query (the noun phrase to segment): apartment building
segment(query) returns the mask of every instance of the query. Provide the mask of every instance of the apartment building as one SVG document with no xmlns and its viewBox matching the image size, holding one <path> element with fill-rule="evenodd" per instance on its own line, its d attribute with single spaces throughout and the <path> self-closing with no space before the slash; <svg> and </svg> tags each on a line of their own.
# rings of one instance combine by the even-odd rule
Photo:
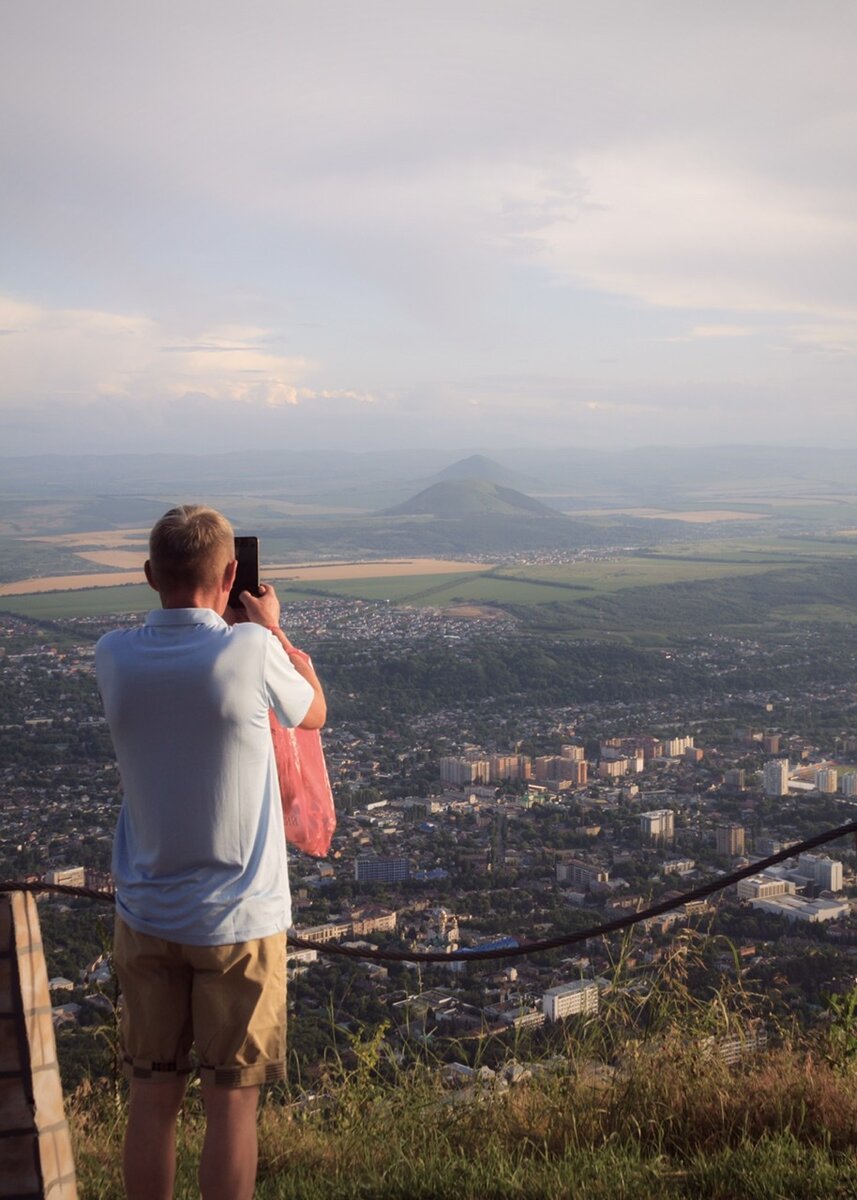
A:
<svg viewBox="0 0 857 1200">
<path fill-rule="evenodd" d="M 594 1013 L 598 1011 L 599 995 L 597 984 L 589 980 L 581 980 L 563 984 L 547 990 L 543 995 L 542 1003 L 545 1017 L 551 1021 L 560 1020 L 572 1015 Z"/>
</svg>

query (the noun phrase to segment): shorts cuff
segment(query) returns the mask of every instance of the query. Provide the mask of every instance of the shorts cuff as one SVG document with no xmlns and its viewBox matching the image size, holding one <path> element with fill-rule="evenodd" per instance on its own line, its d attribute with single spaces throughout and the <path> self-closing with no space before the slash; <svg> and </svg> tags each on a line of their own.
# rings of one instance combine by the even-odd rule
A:
<svg viewBox="0 0 857 1200">
<path fill-rule="evenodd" d="M 191 1062 L 162 1062 L 140 1059 L 134 1059 L 127 1055 L 123 1055 L 122 1064 L 123 1073 L 128 1080 L 146 1080 L 154 1082 L 168 1082 L 179 1078 L 186 1079 L 192 1072 Z"/>
<path fill-rule="evenodd" d="M 239 1088 L 283 1081 L 286 1076 L 284 1061 L 272 1061 L 270 1062 L 235 1068 L 199 1066 L 199 1074 L 202 1082 L 225 1088 Z"/>
</svg>

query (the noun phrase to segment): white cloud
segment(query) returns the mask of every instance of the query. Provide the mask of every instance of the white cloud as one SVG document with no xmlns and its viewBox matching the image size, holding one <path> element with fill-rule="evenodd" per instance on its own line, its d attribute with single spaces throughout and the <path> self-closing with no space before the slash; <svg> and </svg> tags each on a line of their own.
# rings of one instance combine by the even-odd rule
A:
<svg viewBox="0 0 857 1200">
<path fill-rule="evenodd" d="M 51 309 L 0 295 L 0 405 L 8 407 L 47 399 L 84 403 L 100 397 L 129 398 L 145 403 L 191 395 L 273 408 L 317 400 L 348 400 L 360 404 L 373 401 L 372 395 L 355 390 L 311 387 L 305 378 L 322 370 L 319 364 L 301 355 L 281 355 L 270 348 L 276 333 L 261 327 L 230 325 L 201 330 L 192 337 L 175 337 L 149 317 L 78 309 Z"/>
<path fill-rule="evenodd" d="M 239 413 L 265 443 L 280 428 L 349 442 L 362 427 L 369 442 L 423 437 L 424 428 L 477 433 L 497 426 L 529 433 L 535 413 L 549 443 L 563 420 L 575 437 L 631 433 L 627 401 L 696 416 L 726 411 L 735 395 L 761 431 L 780 421 L 784 389 L 818 415 L 853 384 L 857 214 L 855 41 L 857 9 L 838 0 L 688 3 L 548 0 L 529 6 L 492 0 L 320 5 L 309 0 L 250 0 L 246 10 L 224 0 L 155 1 L 135 8 L 102 0 L 37 0 L 9 7 L 0 52 L 2 185 L 0 225 L 13 232 L 3 266 L 8 297 L 0 308 L 0 404 L 89 404 L 89 430 L 97 447 L 105 409 L 129 415 L 168 403 L 197 425 L 200 412 Z M 470 381 L 489 376 L 492 384 L 474 395 Z"/>
<path fill-rule="evenodd" d="M 665 412 L 664 406 L 633 402 L 608 402 L 591 400 L 584 403 L 585 407 L 589 412 L 598 413 L 610 413 L 623 414 L 631 416 L 644 416 Z"/>
<path fill-rule="evenodd" d="M 812 349 L 839 356 L 850 357 L 857 356 L 857 319 L 853 322 L 834 322 L 797 325 L 792 330 L 793 341 L 800 347 Z"/>
<path fill-rule="evenodd" d="M 658 307 L 764 313 L 792 313 L 845 316 L 853 311 L 853 275 L 857 260 L 857 223 L 852 210 L 842 211 L 810 186 L 777 182 L 749 171 L 701 159 L 689 144 L 651 144 L 582 155 L 569 162 L 566 170 L 568 203 L 557 213 L 557 185 L 531 179 L 528 209 L 532 214 L 546 207 L 546 218 L 533 220 L 529 230 L 512 234 L 533 258 L 564 279 L 633 298 Z"/>
<path fill-rule="evenodd" d="M 694 339 L 698 338 L 702 339 L 737 338 L 750 336 L 754 331 L 752 327 L 739 325 L 696 325 L 691 331 L 690 338 Z"/>
<path fill-rule="evenodd" d="M 158 332 L 156 323 L 145 317 L 81 309 L 52 309 L 6 296 L 0 296 L 0 326 L 4 332 L 0 345 L 0 403 L 40 399 L 46 396 L 84 399 L 95 394 L 114 394 L 128 391 L 132 381 L 149 370 L 156 350 Z"/>
</svg>

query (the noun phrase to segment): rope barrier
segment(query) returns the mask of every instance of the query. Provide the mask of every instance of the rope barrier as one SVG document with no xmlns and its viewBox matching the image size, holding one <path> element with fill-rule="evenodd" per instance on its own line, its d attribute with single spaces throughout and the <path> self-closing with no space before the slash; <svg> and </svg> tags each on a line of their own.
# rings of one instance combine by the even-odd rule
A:
<svg viewBox="0 0 857 1200">
<path fill-rule="evenodd" d="M 477 949 L 467 948 L 451 952 L 433 951 L 415 952 L 375 948 L 365 949 L 330 943 L 320 943 L 289 933 L 288 944 L 293 948 L 314 950 L 322 954 L 383 962 L 446 963 L 453 961 L 481 961 L 524 957 L 540 952 L 572 946 L 596 937 L 612 934 L 669 912 L 686 904 L 704 899 L 772 866 L 845 836 L 854 835 L 857 846 L 857 821 L 853 821 L 790 846 L 772 855 L 682 894 L 583 931 L 525 943 L 513 948 Z M 18 881 L 0 881 L 0 891 L 51 892 L 112 903 L 115 899 L 112 893 L 65 885 Z"/>
</svg>

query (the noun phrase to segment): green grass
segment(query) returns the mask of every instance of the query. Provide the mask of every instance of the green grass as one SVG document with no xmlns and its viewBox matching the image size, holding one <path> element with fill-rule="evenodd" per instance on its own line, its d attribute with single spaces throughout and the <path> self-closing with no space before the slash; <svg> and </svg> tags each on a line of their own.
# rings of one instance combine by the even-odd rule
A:
<svg viewBox="0 0 857 1200">
<path fill-rule="evenodd" d="M 797 624 L 826 624 L 831 623 L 857 625 L 857 609 L 848 605 L 816 604 L 809 604 L 783 605 L 771 610 L 771 616 L 774 621 Z"/>
<path fill-rule="evenodd" d="M 556 1073 L 499 1092 L 490 1087 L 466 1093 L 445 1091 L 436 1072 L 421 1068 L 384 1078 L 378 1058 L 331 1070 L 315 1092 L 321 1099 L 311 1106 L 284 1105 L 276 1090 L 265 1096 L 260 1114 L 260 1158 L 256 1200 L 515 1200 L 571 1197 L 640 1200 L 844 1198 L 857 1194 L 857 1159 L 853 1140 L 857 1110 L 857 1078 L 850 1068 L 830 1065 L 804 1047 L 783 1047 L 733 1069 L 676 1036 L 636 1049 L 618 1072 L 594 1080 L 591 1063 L 571 1055 Z M 119 1163 L 125 1104 L 105 1092 L 78 1094 L 70 1106 L 82 1200 L 111 1200 L 122 1195 Z M 198 1093 L 193 1091 L 179 1128 L 178 1197 L 194 1197 L 203 1125 Z"/>
<path fill-rule="evenodd" d="M 398 603 L 412 604 L 421 603 L 439 603 L 432 598 L 436 595 L 445 595 L 474 578 L 482 578 L 481 574 L 461 573 L 372 577 L 342 580 L 297 581 L 288 585 L 294 593 L 307 595 L 320 594 L 367 600 L 388 600 Z M 277 583 L 278 593 L 281 586 Z"/>
<path fill-rule="evenodd" d="M 652 557 L 659 561 L 675 558 L 742 563 L 758 563 L 775 562 L 783 565 L 833 557 L 857 558 L 857 538 L 813 536 L 809 537 L 734 538 L 719 538 L 701 543 L 697 541 L 677 542 L 652 550 Z"/>
<path fill-rule="evenodd" d="M 518 605 L 569 604 L 634 589 L 660 587 L 678 583 L 700 583 L 768 574 L 772 571 L 807 564 L 820 567 L 820 558 L 841 561 L 857 560 L 857 544 L 828 541 L 805 542 L 795 539 L 756 543 L 734 541 L 672 546 L 666 551 L 557 565 L 534 565 L 447 576 L 398 577 L 316 582 L 311 585 L 294 584 L 294 590 L 368 599 L 388 599 L 394 602 L 440 606 L 460 601 Z"/>
<path fill-rule="evenodd" d="M 579 599 L 613 594 L 626 589 L 761 573 L 771 569 L 769 564 L 692 561 L 628 556 L 617 560 L 576 563 L 558 566 L 535 566 L 444 576 L 422 576 L 319 581 L 305 585 L 293 584 L 295 592 L 318 593 L 365 599 L 388 599 L 394 602 L 420 605 L 441 606 L 457 602 L 527 605 L 573 603 Z"/>
<path fill-rule="evenodd" d="M 45 619 L 145 612 L 152 608 L 155 595 L 146 584 L 50 592 L 19 596 L 0 597 L 0 610 L 40 619 Z"/>
<path fill-rule="evenodd" d="M 443 607 L 460 602 L 526 605 L 544 604 L 556 601 L 557 593 L 553 586 L 526 579 L 492 574 L 475 574 L 469 573 L 452 576 L 432 576 L 388 579 L 384 578 L 341 581 L 320 581 L 305 589 L 308 594 L 321 593 L 359 599 L 388 599 L 394 602 L 418 606 Z M 296 584 L 296 591 L 305 590 Z"/>
<path fill-rule="evenodd" d="M 360 579 L 280 582 L 277 590 L 285 603 L 318 595 L 442 608 L 459 603 L 505 607 L 529 624 L 578 636 L 650 638 L 681 630 L 699 634 L 710 630 L 754 628 L 766 622 L 788 626 L 803 623 L 854 623 L 857 612 L 857 540 L 777 538 L 765 540 L 720 539 L 709 542 L 676 543 L 661 550 L 558 565 L 541 564 L 435 575 L 372 577 Z M 0 609 L 42 619 L 147 611 L 154 597 L 145 584 L 0 598 Z"/>
<path fill-rule="evenodd" d="M 656 556 L 648 557 L 629 556 L 610 561 L 586 562 L 553 567 L 529 567 L 503 572 L 502 577 L 548 582 L 586 590 L 591 594 L 609 594 L 631 588 L 651 586 L 752 574 L 762 574 L 771 569 L 769 564 L 756 562 L 713 562 L 702 559 L 678 559 Z"/>
<path fill-rule="evenodd" d="M 49 620 L 75 617 L 102 616 L 114 614 L 145 613 L 158 605 L 158 598 L 146 584 L 132 585 L 40 593 L 22 596 L 0 597 L 0 612 L 9 612 L 32 618 Z M 306 598 L 294 589 L 278 583 L 277 592 L 281 601 Z"/>
<path fill-rule="evenodd" d="M 535 627 L 582 637 L 620 637 L 643 641 L 684 632 L 698 635 L 711 630 L 748 630 L 800 624 L 853 624 L 857 618 L 857 556 L 853 551 L 826 557 L 774 557 L 768 544 L 762 561 L 734 561 L 732 548 L 721 548 L 722 558 L 646 555 L 561 565 L 534 565 L 445 578 L 352 580 L 313 584 L 309 592 L 441 607 L 464 603 L 503 607 Z"/>
<path fill-rule="evenodd" d="M 675 939 L 643 992 L 628 987 L 630 938 L 617 958 L 599 1013 L 554 1029 L 549 1059 L 539 1064 L 526 1051 L 532 1040 L 506 1042 L 500 1062 L 489 1038 L 479 1050 L 498 1067 L 513 1060 L 532 1068 L 530 1077 L 503 1089 L 495 1082 L 461 1091 L 445 1088 L 441 1063 L 426 1050 L 404 1067 L 388 1026 L 349 1035 L 348 1044 L 312 1067 L 311 1093 L 279 1085 L 264 1093 L 259 1117 L 260 1155 L 256 1200 L 515 1200 L 571 1197 L 681 1200 L 781 1200 L 846 1198 L 857 1194 L 857 1039 L 851 1027 L 855 995 L 831 1000 L 827 1023 L 813 1033 L 771 1029 L 778 1044 L 729 1067 L 717 1052 L 718 1038 L 736 1036 L 766 1003 L 764 995 L 747 990 L 741 976 L 724 976 L 714 997 L 696 997 L 687 982 L 703 961 L 706 935 L 688 929 Z M 119 1164 L 126 1109 L 123 1094 L 105 1080 L 100 1087 L 85 1082 L 68 1104 L 82 1200 L 112 1200 L 122 1195 Z M 177 1197 L 193 1197 L 204 1123 L 198 1084 L 192 1083 L 180 1122 Z"/>
</svg>

